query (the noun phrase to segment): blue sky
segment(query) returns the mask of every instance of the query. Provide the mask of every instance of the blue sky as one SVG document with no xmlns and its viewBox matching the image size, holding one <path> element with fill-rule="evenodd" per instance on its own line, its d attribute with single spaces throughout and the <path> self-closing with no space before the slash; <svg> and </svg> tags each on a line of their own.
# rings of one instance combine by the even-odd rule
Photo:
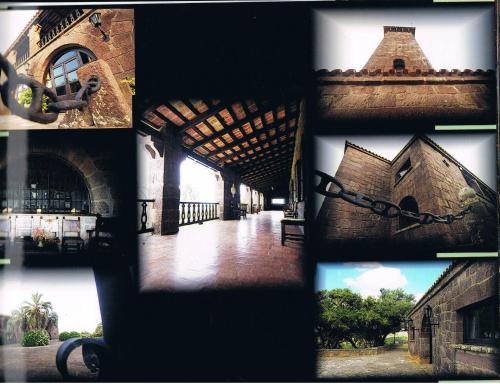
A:
<svg viewBox="0 0 500 384">
<path fill-rule="evenodd" d="M 349 288 L 365 297 L 370 296 L 377 296 L 381 288 L 387 288 L 391 289 L 402 288 L 408 293 L 415 294 L 417 301 L 449 265 L 452 261 L 433 261 L 431 262 L 370 262 L 348 263 L 319 263 L 317 268 L 316 277 L 316 290 L 340 288 Z"/>
</svg>

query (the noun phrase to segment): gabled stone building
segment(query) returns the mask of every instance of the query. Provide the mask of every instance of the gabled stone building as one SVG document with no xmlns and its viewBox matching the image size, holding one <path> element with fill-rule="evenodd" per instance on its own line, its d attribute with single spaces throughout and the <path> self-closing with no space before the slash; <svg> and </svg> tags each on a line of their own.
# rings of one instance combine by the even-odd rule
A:
<svg viewBox="0 0 500 384">
<path fill-rule="evenodd" d="M 60 115 L 56 123 L 56 127 L 63 128 L 123 128 L 132 126 L 132 93 L 130 85 L 135 79 L 134 9 L 124 9 L 52 8 L 39 10 L 22 30 L 18 37 L 6 51 L 2 53 L 14 67 L 18 74 L 22 74 L 34 79 L 55 91 L 58 97 L 65 99 L 74 98 L 83 81 L 94 75 L 100 76 L 101 90 L 91 97 L 88 108 L 84 111 L 72 110 Z M 94 26 L 89 18 L 96 15 L 100 16 L 100 26 Z M 10 113 L 0 102 L 0 123 L 3 121 L 1 116 Z M 2 129 L 12 129 L 7 126 L 2 125 Z"/>
<path fill-rule="evenodd" d="M 386 218 L 373 213 L 369 209 L 358 207 L 339 198 L 325 198 L 317 218 L 317 240 L 324 245 L 341 245 L 352 246 L 387 245 L 389 250 L 399 246 L 426 248 L 433 250 L 485 249 L 496 250 L 496 193 L 437 144 L 424 135 L 415 135 L 393 160 L 389 160 L 349 142 L 345 143 L 344 155 L 335 176 L 347 189 L 365 194 L 373 198 L 388 200 L 397 204 L 404 210 L 419 213 L 428 211 L 438 215 L 460 212 L 464 207 L 461 197 L 466 190 L 475 195 L 472 212 L 468 214 L 462 219 L 449 224 L 435 223 L 423 225 L 404 218 Z M 339 189 L 332 185 L 330 191 Z"/>
<path fill-rule="evenodd" d="M 415 27 L 384 26 L 384 38 L 361 70 L 350 69 L 345 71 L 337 69 L 331 71 L 324 69 L 317 71 L 318 105 L 319 116 L 324 119 L 348 123 L 356 121 L 381 120 L 403 120 L 407 121 L 417 119 L 431 122 L 494 123 L 496 107 L 495 74 L 493 70 L 449 69 L 434 69 L 417 42 L 415 37 L 416 31 Z"/>
<path fill-rule="evenodd" d="M 500 373 L 498 343 L 500 339 L 500 332 L 498 312 L 498 260 L 454 262 L 447 268 L 408 314 L 408 339 L 410 353 L 422 363 L 432 363 L 434 374 L 441 378 L 452 377 L 480 377 L 497 378 Z"/>
</svg>

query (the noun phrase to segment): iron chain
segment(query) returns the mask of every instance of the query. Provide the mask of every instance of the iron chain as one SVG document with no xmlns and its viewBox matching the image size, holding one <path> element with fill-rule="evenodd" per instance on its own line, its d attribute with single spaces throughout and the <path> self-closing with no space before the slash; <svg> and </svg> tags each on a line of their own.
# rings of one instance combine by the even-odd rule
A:
<svg viewBox="0 0 500 384">
<path fill-rule="evenodd" d="M 60 112 L 76 109 L 82 111 L 88 104 L 88 98 L 99 90 L 101 86 L 101 82 L 98 76 L 94 75 L 91 76 L 81 84 L 81 87 L 72 100 L 62 100 L 52 89 L 25 75 L 17 73 L 13 66 L 4 56 L 0 54 L 0 77 L 4 73 L 7 78 L 0 86 L 0 96 L 4 105 L 14 114 L 22 118 L 35 122 L 43 124 L 48 124 L 53 122 L 57 119 Z M 30 106 L 26 108 L 18 103 L 16 99 L 16 91 L 19 85 L 24 85 L 31 89 L 32 93 L 32 100 Z M 42 111 L 43 96 L 48 97 L 47 112 Z"/>
<path fill-rule="evenodd" d="M 455 214 L 437 215 L 430 212 L 415 213 L 415 212 L 404 210 L 398 205 L 390 201 L 379 199 L 374 199 L 362 193 L 348 190 L 337 178 L 320 171 L 315 170 L 315 174 L 321 177 L 319 184 L 314 187 L 315 192 L 330 198 L 339 198 L 352 204 L 360 207 L 369 209 L 374 213 L 384 217 L 390 218 L 403 217 L 420 224 L 426 224 L 437 223 L 450 224 L 455 221 L 463 219 L 467 213 L 469 213 L 472 207 L 470 205 L 461 211 Z M 335 186 L 339 189 L 336 191 L 329 191 L 327 187 L 331 184 Z"/>
</svg>

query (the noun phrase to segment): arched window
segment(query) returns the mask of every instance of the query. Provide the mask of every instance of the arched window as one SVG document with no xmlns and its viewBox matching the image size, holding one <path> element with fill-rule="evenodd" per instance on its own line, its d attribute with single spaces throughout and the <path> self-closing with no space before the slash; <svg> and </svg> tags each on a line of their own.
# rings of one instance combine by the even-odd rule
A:
<svg viewBox="0 0 500 384">
<path fill-rule="evenodd" d="M 419 212 L 418 208 L 418 204 L 414 198 L 410 196 L 408 196 L 403 198 L 399 204 L 402 210 L 409 211 L 418 214 Z M 415 223 L 415 222 L 410 219 L 403 216 L 399 216 L 399 229 L 402 229 L 407 227 Z"/>
<path fill-rule="evenodd" d="M 1 185 L 0 191 L 1 211 L 7 211 L 23 213 L 36 213 L 39 209 L 43 213 L 89 213 L 89 194 L 86 186 L 79 173 L 69 165 L 60 160 L 41 155 L 33 155 L 28 158 L 28 172 L 26 185 L 19 185 L 6 191 L 6 184 Z M 5 169 L 0 172 L 0 181 L 4 181 Z"/>
<path fill-rule="evenodd" d="M 403 59 L 394 59 L 393 64 L 393 68 L 397 71 L 403 71 L 405 68 L 405 63 Z"/>
<path fill-rule="evenodd" d="M 82 66 L 96 59 L 95 55 L 87 49 L 79 48 L 71 48 L 60 53 L 52 60 L 49 66 L 46 77 L 45 82 L 47 86 L 55 89 L 57 96 L 69 98 L 77 92 L 81 87 L 76 70 Z"/>
</svg>

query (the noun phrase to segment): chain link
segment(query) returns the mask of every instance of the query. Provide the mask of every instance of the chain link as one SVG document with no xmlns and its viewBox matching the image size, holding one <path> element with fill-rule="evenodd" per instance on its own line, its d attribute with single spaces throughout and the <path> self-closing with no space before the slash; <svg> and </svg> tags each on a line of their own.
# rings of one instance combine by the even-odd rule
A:
<svg viewBox="0 0 500 384">
<path fill-rule="evenodd" d="M 4 73 L 8 79 L 4 83 L 0 84 L 0 96 L 3 103 L 13 114 L 25 119 L 42 124 L 48 124 L 57 120 L 59 113 L 74 109 L 82 110 L 88 106 L 88 98 L 99 90 L 101 86 L 101 82 L 98 76 L 94 75 L 91 76 L 81 84 L 81 87 L 72 100 L 64 100 L 56 95 L 54 91 L 34 79 L 22 74 L 18 74 L 12 64 L 0 53 L 0 77 Z M 16 99 L 16 91 L 19 85 L 24 85 L 31 89 L 32 93 L 32 100 L 30 106 L 26 108 L 18 103 Z M 48 97 L 47 112 L 42 111 L 43 96 Z"/>
<path fill-rule="evenodd" d="M 450 224 L 455 221 L 463 219 L 467 213 L 469 213 L 472 207 L 470 205 L 461 211 L 455 214 L 437 215 L 430 212 L 415 213 L 415 212 L 404 210 L 398 205 L 390 201 L 379 199 L 374 199 L 362 193 L 348 190 L 337 178 L 320 171 L 315 170 L 315 174 L 321 178 L 319 184 L 314 187 L 315 192 L 330 198 L 339 198 L 352 204 L 360 207 L 369 209 L 374 213 L 387 218 L 403 217 L 420 224 L 428 224 L 437 223 Z M 330 184 L 339 190 L 329 191 L 328 187 Z"/>
</svg>

